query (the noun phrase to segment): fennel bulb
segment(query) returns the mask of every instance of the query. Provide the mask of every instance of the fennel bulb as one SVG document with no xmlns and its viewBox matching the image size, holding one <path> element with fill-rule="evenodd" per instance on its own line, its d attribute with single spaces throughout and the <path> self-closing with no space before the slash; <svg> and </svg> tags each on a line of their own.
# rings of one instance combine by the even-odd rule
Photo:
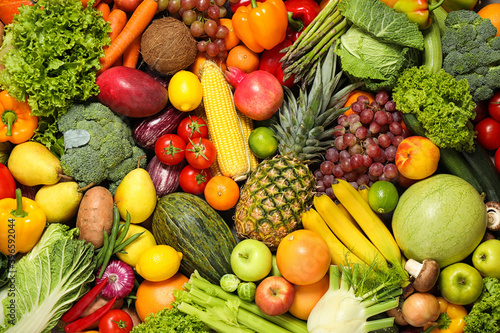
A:
<svg viewBox="0 0 500 333">
<path fill-rule="evenodd" d="M 372 270 L 373 267 L 361 268 L 357 265 L 349 267 L 331 265 L 330 270 L 330 284 L 329 289 L 318 302 L 310 313 L 307 322 L 308 333 L 363 333 L 392 326 L 395 322 L 393 317 L 374 320 L 368 320 L 373 316 L 379 314 L 396 307 L 399 301 L 399 296 L 402 292 L 397 275 L 391 277 Z"/>
</svg>

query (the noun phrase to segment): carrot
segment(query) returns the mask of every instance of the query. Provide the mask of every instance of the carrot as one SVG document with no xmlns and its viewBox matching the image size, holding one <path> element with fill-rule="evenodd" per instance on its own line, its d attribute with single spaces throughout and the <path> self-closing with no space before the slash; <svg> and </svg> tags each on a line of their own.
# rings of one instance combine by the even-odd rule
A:
<svg viewBox="0 0 500 333">
<path fill-rule="evenodd" d="M 100 60 L 102 68 L 98 71 L 98 75 L 110 67 L 111 67 L 120 56 L 122 56 L 126 49 L 133 41 L 136 37 L 140 36 L 152 20 L 156 13 L 158 6 L 157 2 L 154 0 L 145 0 L 141 2 L 127 22 L 124 28 L 115 40 L 105 51 L 105 55 Z"/>
<path fill-rule="evenodd" d="M 96 9 L 102 13 L 102 16 L 105 21 L 107 21 L 110 13 L 110 8 L 108 4 L 103 2 L 100 2 L 96 7 Z"/>
<path fill-rule="evenodd" d="M 127 20 L 127 15 L 123 10 L 117 9 L 113 9 L 110 13 L 107 20 L 110 24 L 111 28 L 110 38 L 112 43 L 117 37 L 123 29 L 125 27 Z"/>
<path fill-rule="evenodd" d="M 141 37 L 142 35 L 137 36 L 125 51 L 123 55 L 123 66 L 132 68 L 136 68 L 139 57 L 140 51 L 141 41 Z"/>
</svg>

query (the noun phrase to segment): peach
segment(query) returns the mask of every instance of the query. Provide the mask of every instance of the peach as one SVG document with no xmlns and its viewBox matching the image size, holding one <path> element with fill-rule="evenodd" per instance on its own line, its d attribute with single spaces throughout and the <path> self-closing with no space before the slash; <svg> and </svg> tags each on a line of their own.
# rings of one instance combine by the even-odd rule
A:
<svg viewBox="0 0 500 333">
<path fill-rule="evenodd" d="M 433 174 L 437 169 L 440 157 L 440 150 L 433 142 L 426 138 L 421 136 L 411 136 L 404 139 L 398 146 L 395 158 L 395 163 L 400 174 L 409 179 L 418 180 L 423 179 Z"/>
</svg>

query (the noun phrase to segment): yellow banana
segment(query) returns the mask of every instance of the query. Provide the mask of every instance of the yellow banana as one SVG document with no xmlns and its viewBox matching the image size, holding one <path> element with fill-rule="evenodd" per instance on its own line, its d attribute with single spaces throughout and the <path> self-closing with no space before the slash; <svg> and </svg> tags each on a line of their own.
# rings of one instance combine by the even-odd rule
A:
<svg viewBox="0 0 500 333">
<path fill-rule="evenodd" d="M 365 201 L 368 203 L 368 193 L 369 189 L 368 185 L 360 185 L 357 190 Z"/>
<path fill-rule="evenodd" d="M 351 222 L 352 223 L 356 226 L 356 228 L 362 232 L 363 232 L 362 230 L 355 220 L 350 214 L 347 210 L 340 202 L 341 201 L 335 200 L 335 204 L 338 206 L 341 211 Z"/>
<path fill-rule="evenodd" d="M 331 254 L 331 264 L 336 265 L 342 264 L 344 266 L 352 264 L 363 264 L 365 263 L 353 253 L 335 236 L 326 223 L 317 211 L 312 208 L 302 213 L 302 222 L 304 229 L 312 231 L 320 235 L 324 239 L 328 246 Z"/>
<path fill-rule="evenodd" d="M 337 198 L 344 206 L 358 223 L 372 243 L 382 254 L 388 262 L 395 266 L 401 266 L 401 252 L 393 236 L 383 222 L 371 208 L 367 202 L 363 199 L 362 195 L 347 182 L 338 178 L 332 186 L 334 193 Z"/>
<path fill-rule="evenodd" d="M 371 242 L 365 237 L 361 231 L 357 229 L 341 211 L 331 198 L 326 195 L 319 196 L 315 196 L 313 200 L 314 206 L 317 211 L 332 231 L 345 246 L 353 252 L 353 253 L 367 264 L 370 265 L 376 262 L 379 268 L 384 269 L 388 267 L 386 261 L 383 256 Z"/>
</svg>

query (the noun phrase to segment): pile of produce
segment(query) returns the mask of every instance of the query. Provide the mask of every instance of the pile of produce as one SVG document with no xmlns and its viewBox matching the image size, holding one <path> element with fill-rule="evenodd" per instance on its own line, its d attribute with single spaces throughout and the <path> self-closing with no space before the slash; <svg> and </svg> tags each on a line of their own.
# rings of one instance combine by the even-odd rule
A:
<svg viewBox="0 0 500 333">
<path fill-rule="evenodd" d="M 9 0 L 0 2 L 0 333 L 128 333 L 174 332 L 281 333 L 435 332 L 500 333 L 500 42 L 500 3 L 447 0 L 261 0 Z"/>
</svg>

